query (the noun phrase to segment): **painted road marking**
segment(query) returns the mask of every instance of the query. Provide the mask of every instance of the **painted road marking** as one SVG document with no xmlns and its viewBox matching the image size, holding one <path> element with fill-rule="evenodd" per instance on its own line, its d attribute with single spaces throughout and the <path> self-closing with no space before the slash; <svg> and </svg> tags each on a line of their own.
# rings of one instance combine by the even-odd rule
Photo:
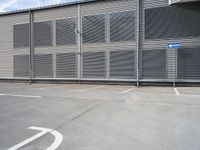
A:
<svg viewBox="0 0 200 150">
<path fill-rule="evenodd" d="M 83 89 L 79 89 L 69 90 L 67 91 L 78 92 L 83 92 L 93 90 L 104 87 L 105 86 L 99 86 L 98 87 L 94 87 Z M 41 87 L 37 89 L 41 90 L 47 89 L 60 88 L 67 87 L 65 84 L 64 86 L 60 86 L 50 87 Z"/>
<path fill-rule="evenodd" d="M 180 95 L 187 96 L 192 97 L 190 96 L 196 97 L 200 97 L 200 95 L 196 95 L 192 94 L 193 95 L 189 94 L 182 94 Z"/>
<path fill-rule="evenodd" d="M 41 132 L 37 134 L 22 142 L 8 149 L 9 150 L 17 150 L 28 144 L 46 134 L 49 133 L 53 134 L 55 138 L 54 142 L 51 146 L 46 149 L 47 150 L 54 150 L 59 147 L 59 146 L 62 142 L 63 140 L 63 136 L 58 132 L 52 129 L 37 127 L 32 126 L 27 129 L 37 130 L 41 131 Z"/>
<path fill-rule="evenodd" d="M 176 95 L 180 95 L 179 90 L 178 92 L 177 88 L 174 88 L 174 90 L 176 94 Z"/>
<path fill-rule="evenodd" d="M 94 87 L 86 89 L 76 90 L 77 91 L 83 92 L 93 90 L 98 89 L 104 87 L 102 86 L 97 86 L 99 87 Z"/>
<path fill-rule="evenodd" d="M 33 98 L 42 98 L 42 96 L 36 96 L 26 95 L 22 95 L 8 94 L 0 94 L 0 96 L 7 96 L 16 97 L 20 97 Z"/>
<path fill-rule="evenodd" d="M 55 139 L 54 143 L 48 148 L 45 150 L 54 150 L 59 147 L 59 146 L 62 142 L 63 140 L 63 136 L 58 132 L 54 130 L 55 131 L 49 132 L 54 135 Z"/>
<path fill-rule="evenodd" d="M 60 85 L 56 86 L 48 86 L 38 87 L 34 87 L 40 90 L 49 89 L 53 89 L 60 88 L 69 87 L 66 85 Z"/>
<path fill-rule="evenodd" d="M 74 92 L 84 92 L 94 90 L 100 88 L 104 87 L 103 86 L 99 87 L 100 86 L 96 87 L 95 87 L 83 89 L 79 89 L 75 90 L 77 89 L 72 90 L 68 89 L 67 91 Z M 38 88 L 39 90 L 43 90 L 48 89 L 44 87 L 42 88 Z M 54 88 L 60 88 L 61 87 L 62 89 L 61 85 L 60 87 L 51 87 L 51 89 Z M 50 88 L 49 87 L 49 89 L 50 89 Z"/>
<path fill-rule="evenodd" d="M 126 90 L 122 92 L 123 94 L 128 93 L 134 90 L 135 90 L 135 88 L 131 88 L 131 89 Z"/>
</svg>

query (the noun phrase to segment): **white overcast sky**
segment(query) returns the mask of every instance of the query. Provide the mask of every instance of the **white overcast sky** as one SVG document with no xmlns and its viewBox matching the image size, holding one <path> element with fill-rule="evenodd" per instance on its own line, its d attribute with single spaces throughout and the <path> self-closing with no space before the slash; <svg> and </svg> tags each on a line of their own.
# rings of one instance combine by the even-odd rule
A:
<svg viewBox="0 0 200 150">
<path fill-rule="evenodd" d="M 12 11 L 15 10 L 29 8 L 41 6 L 44 6 L 49 5 L 62 3 L 69 2 L 78 1 L 76 0 L 0 0 L 0 12 Z"/>
</svg>

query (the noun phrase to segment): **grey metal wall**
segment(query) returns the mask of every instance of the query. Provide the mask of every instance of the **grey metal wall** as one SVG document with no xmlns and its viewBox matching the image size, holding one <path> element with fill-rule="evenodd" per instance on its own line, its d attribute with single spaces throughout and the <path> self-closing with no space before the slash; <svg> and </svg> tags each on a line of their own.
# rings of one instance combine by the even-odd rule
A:
<svg viewBox="0 0 200 150">
<path fill-rule="evenodd" d="M 34 54 L 37 58 L 37 55 L 45 55 L 47 59 L 43 60 L 42 61 L 43 57 L 38 58 L 38 62 L 42 66 L 44 66 L 44 71 L 43 71 L 45 75 L 39 74 L 34 74 L 34 78 L 38 79 L 41 78 L 45 78 L 56 79 L 54 78 L 63 79 L 61 78 L 68 79 L 77 79 L 77 72 L 78 72 L 76 59 L 78 54 L 78 48 L 77 44 L 76 39 L 75 29 L 77 25 L 78 12 L 78 8 L 75 4 L 74 6 L 64 7 L 53 9 L 49 9 L 37 11 L 33 12 L 33 18 L 34 24 L 32 25 L 35 25 L 35 23 L 42 23 L 49 22 L 48 27 L 49 25 L 49 31 L 43 30 L 41 31 L 40 36 L 44 39 L 41 43 L 41 39 L 40 41 L 40 45 L 35 45 L 34 48 Z M 67 34 L 71 36 L 72 36 L 70 40 L 69 37 L 63 36 L 63 34 Z M 51 63 L 51 66 L 45 67 L 47 63 Z M 53 35 L 52 36 L 48 35 L 46 39 L 46 36 L 49 32 Z M 36 66 L 33 67 L 37 70 Z M 43 27 L 39 27 L 40 30 Z"/>
<path fill-rule="evenodd" d="M 0 78 L 12 78 L 16 77 L 29 78 L 27 69 L 29 60 L 28 62 L 29 49 L 28 47 L 24 47 L 24 45 L 20 45 L 21 41 L 21 34 L 18 34 L 18 37 L 13 36 L 14 32 L 14 28 L 18 28 L 16 32 L 20 32 L 21 29 L 16 26 L 19 24 L 25 24 L 29 22 L 29 17 L 28 13 L 22 13 L 20 14 L 9 15 L 1 16 L 0 19 Z M 17 43 L 13 43 L 13 38 L 17 38 Z M 27 46 L 28 45 L 27 38 L 23 40 L 25 40 L 25 46 Z M 26 31 L 23 32 L 27 32 L 27 29 Z"/>
<path fill-rule="evenodd" d="M 82 29 L 83 35 L 83 42 L 81 51 L 84 56 L 90 53 L 96 53 L 97 56 L 100 51 L 102 55 L 95 59 L 93 58 L 86 59 L 82 57 L 83 68 L 82 69 L 82 79 L 89 79 L 89 76 L 85 76 L 85 72 L 87 75 L 87 69 L 93 66 L 97 60 L 101 65 L 102 63 L 101 68 L 104 74 L 100 76 L 95 76 L 100 80 L 123 80 L 136 81 L 136 46 L 135 33 L 136 23 L 137 0 L 111 0 L 109 1 L 104 1 L 85 4 L 81 6 L 81 15 L 83 27 Z M 87 23 L 85 20 L 90 17 L 95 17 L 95 16 L 105 21 L 105 27 L 104 29 L 100 26 L 104 26 L 101 22 L 97 25 L 99 26 L 92 31 L 89 23 L 85 25 L 91 30 L 91 34 L 87 35 L 94 39 L 89 42 L 84 42 L 84 35 L 88 33 L 85 33 L 84 24 Z M 97 39 L 93 34 L 98 34 L 101 39 Z M 125 22 L 131 19 L 131 23 Z M 105 33 L 105 37 L 102 36 L 101 33 Z M 95 26 L 93 23 L 93 27 Z M 100 27 L 100 29 L 97 28 Z"/>
<path fill-rule="evenodd" d="M 198 77 L 194 78 L 193 76 L 200 76 L 197 70 L 199 69 L 197 65 L 194 65 L 195 57 L 181 58 L 186 55 L 190 52 L 194 55 L 198 55 L 199 51 L 195 47 L 200 47 L 200 29 L 199 27 L 200 23 L 198 18 L 200 17 L 200 7 L 199 2 L 195 3 L 188 3 L 176 5 L 168 6 L 168 0 L 143 0 L 143 5 L 141 21 L 141 28 L 142 48 L 142 54 L 149 50 L 155 50 L 155 53 L 152 59 L 157 57 L 156 51 L 161 49 L 165 50 L 166 55 L 165 57 L 166 61 L 160 60 L 156 64 L 163 67 L 166 75 L 159 79 L 154 73 L 159 74 L 155 72 L 150 74 L 148 78 L 145 75 L 145 67 L 140 70 L 141 77 L 141 81 L 151 80 L 158 81 L 172 81 L 174 77 L 176 81 L 195 81 L 199 82 Z M 169 43 L 173 43 L 176 42 L 181 42 L 181 49 L 168 49 L 167 46 Z M 184 72 L 191 72 L 185 74 L 190 74 L 180 78 L 180 74 Z M 141 57 L 141 64 L 145 64 L 145 58 Z M 186 67 L 190 67 L 192 69 L 187 70 Z M 155 60 L 150 62 L 152 63 L 156 61 Z M 155 71 L 159 71 L 160 67 L 159 68 Z M 153 80 L 151 75 L 155 78 Z M 150 69 L 150 67 L 147 68 Z"/>
<path fill-rule="evenodd" d="M 62 79 L 85 80 L 105 80 L 128 81 L 136 81 L 137 77 L 141 81 L 172 81 L 174 77 L 178 81 L 199 81 L 200 77 L 198 62 L 200 42 L 200 23 L 198 18 L 200 15 L 199 5 L 193 4 L 168 6 L 168 0 L 146 0 L 140 1 L 140 8 L 137 8 L 139 0 L 107 0 L 103 1 L 99 1 L 55 8 L 32 11 L 33 17 L 32 31 L 33 31 L 32 37 L 33 41 L 32 58 L 33 63 L 30 64 L 29 33 L 29 13 L 22 13 L 0 16 L 0 78 L 30 78 L 30 65 L 32 65 L 33 72 L 32 76 L 36 79 Z M 180 42 L 183 48 L 176 50 L 168 49 L 167 45 L 173 42 Z M 139 28 L 137 28 L 137 24 L 140 19 Z M 185 21 L 186 17 L 190 21 Z M 139 14 L 140 18 L 136 18 Z"/>
</svg>

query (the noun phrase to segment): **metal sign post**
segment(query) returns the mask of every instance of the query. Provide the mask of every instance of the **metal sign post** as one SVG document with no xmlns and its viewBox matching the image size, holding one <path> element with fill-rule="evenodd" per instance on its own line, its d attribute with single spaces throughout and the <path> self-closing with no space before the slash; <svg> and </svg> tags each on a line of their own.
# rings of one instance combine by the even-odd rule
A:
<svg viewBox="0 0 200 150">
<path fill-rule="evenodd" d="M 175 81 L 176 77 L 176 59 L 175 58 L 176 54 L 175 53 L 178 48 L 181 48 L 181 43 L 179 42 L 175 43 L 169 43 L 167 47 L 168 48 L 173 50 L 173 55 L 172 53 L 173 57 L 172 55 L 173 59 L 173 86 L 175 89 L 176 85 L 176 79 Z"/>
<path fill-rule="evenodd" d="M 175 68 L 175 50 L 177 49 L 172 49 L 173 51 L 173 87 L 175 88 L 176 87 L 175 76 L 175 71 L 176 73 Z"/>
</svg>

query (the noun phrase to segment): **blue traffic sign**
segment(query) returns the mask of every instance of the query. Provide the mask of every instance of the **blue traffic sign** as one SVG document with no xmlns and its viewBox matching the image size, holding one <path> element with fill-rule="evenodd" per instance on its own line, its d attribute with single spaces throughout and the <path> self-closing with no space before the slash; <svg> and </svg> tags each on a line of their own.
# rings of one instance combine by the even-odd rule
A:
<svg viewBox="0 0 200 150">
<path fill-rule="evenodd" d="M 181 43 L 169 43 L 168 46 L 168 48 L 174 49 L 181 48 Z"/>
</svg>

